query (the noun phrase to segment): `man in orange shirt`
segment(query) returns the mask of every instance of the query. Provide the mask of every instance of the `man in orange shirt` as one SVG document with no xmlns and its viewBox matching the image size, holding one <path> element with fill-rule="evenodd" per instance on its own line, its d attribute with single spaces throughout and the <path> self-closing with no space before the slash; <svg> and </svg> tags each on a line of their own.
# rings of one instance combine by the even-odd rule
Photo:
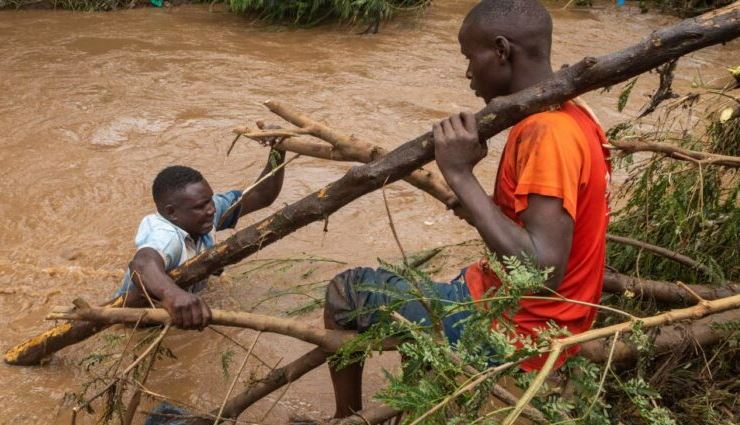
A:
<svg viewBox="0 0 740 425">
<path fill-rule="evenodd" d="M 588 112 L 571 101 L 549 111 L 529 116 L 511 129 L 500 163 L 493 198 L 489 197 L 471 170 L 487 153 L 485 140 L 480 140 L 472 113 L 454 115 L 433 126 L 436 160 L 444 177 L 457 196 L 471 224 L 477 229 L 488 248 L 499 257 L 510 256 L 533 259 L 539 267 L 553 269 L 546 287 L 566 298 L 598 305 L 601 295 L 605 248 L 605 235 L 608 222 L 607 190 L 609 175 L 608 155 L 601 146 L 606 141 L 603 131 Z M 473 91 L 487 103 L 493 99 L 526 89 L 552 77 L 550 58 L 552 23 L 549 13 L 537 0 L 482 0 L 466 16 L 459 33 L 460 49 L 470 63 L 466 73 Z M 378 319 L 376 314 L 361 312 L 398 301 L 394 293 L 405 293 L 409 285 L 405 280 L 382 269 L 357 268 L 344 272 L 333 279 L 327 290 L 325 321 L 327 328 L 365 330 Z M 518 311 L 511 319 L 518 333 L 535 337 L 551 321 L 573 333 L 583 332 L 592 325 L 596 312 L 595 308 L 554 298 L 550 300 L 522 300 Z M 469 267 L 450 283 L 437 284 L 432 295 L 443 300 L 457 301 L 476 300 L 499 285 L 498 279 L 483 260 Z M 337 406 L 336 417 L 344 417 L 362 408 L 361 397 L 362 365 L 353 365 L 340 370 L 331 370 Z M 408 300 L 398 311 L 410 320 L 428 324 L 428 317 L 418 301 Z M 445 334 L 452 344 L 459 337 L 460 329 L 455 325 L 462 317 L 459 313 L 443 318 Z M 540 368 L 544 359 L 535 357 L 523 362 L 522 369 L 531 370 Z M 559 361 L 558 365 L 575 352 L 569 351 Z M 362 288 L 375 287 L 375 291 Z"/>
</svg>

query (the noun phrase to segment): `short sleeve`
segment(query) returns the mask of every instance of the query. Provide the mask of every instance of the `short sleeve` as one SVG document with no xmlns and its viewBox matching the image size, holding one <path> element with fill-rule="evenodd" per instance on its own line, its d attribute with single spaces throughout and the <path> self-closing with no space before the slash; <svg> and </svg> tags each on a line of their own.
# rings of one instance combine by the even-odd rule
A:
<svg viewBox="0 0 740 425">
<path fill-rule="evenodd" d="M 216 212 L 214 216 L 214 227 L 217 230 L 222 230 L 228 228 L 234 228 L 236 225 L 240 216 L 240 207 L 233 210 L 223 222 L 223 224 L 219 226 L 222 220 L 222 217 L 231 206 L 240 200 L 242 193 L 239 189 L 226 192 L 218 193 L 213 196 Z"/>
<path fill-rule="evenodd" d="M 165 270 L 168 271 L 178 266 L 182 253 L 182 244 L 176 230 L 162 226 L 153 225 L 145 219 L 140 226 L 135 241 L 137 250 L 145 248 L 151 248 L 158 252 L 162 257 L 164 262 Z"/>
<path fill-rule="evenodd" d="M 514 208 L 517 215 L 528 207 L 528 195 L 533 194 L 561 198 L 564 208 L 574 221 L 576 217 L 578 193 L 582 177 L 589 174 L 582 169 L 586 165 L 584 144 L 585 140 L 581 130 L 573 120 L 564 114 L 556 113 L 546 113 L 533 116 L 523 125 L 516 140 L 517 150 L 515 165 L 517 181 L 514 196 Z"/>
</svg>

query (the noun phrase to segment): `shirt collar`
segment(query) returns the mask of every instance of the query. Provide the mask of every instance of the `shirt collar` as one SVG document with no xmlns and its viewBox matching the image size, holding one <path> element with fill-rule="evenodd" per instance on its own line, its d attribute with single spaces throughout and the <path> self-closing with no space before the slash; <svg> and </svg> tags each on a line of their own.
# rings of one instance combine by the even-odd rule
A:
<svg viewBox="0 0 740 425">
<path fill-rule="evenodd" d="M 157 211 L 156 215 L 158 218 L 164 221 L 173 227 L 176 231 L 183 239 L 192 241 L 195 245 L 204 236 L 201 236 L 198 240 L 194 240 L 190 234 L 186 231 L 170 221 L 163 216 L 159 213 Z"/>
</svg>

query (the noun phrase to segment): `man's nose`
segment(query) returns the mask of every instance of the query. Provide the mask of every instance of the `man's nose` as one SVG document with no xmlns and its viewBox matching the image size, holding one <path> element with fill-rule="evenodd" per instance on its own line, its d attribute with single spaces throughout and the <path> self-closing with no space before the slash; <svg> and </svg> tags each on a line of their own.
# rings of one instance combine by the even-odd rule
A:
<svg viewBox="0 0 740 425">
<path fill-rule="evenodd" d="M 210 205 L 209 203 L 209 208 L 207 209 L 207 213 L 210 217 L 211 216 L 215 215 L 216 209 L 215 210 L 215 206 L 212 202 Z"/>
<path fill-rule="evenodd" d="M 465 75 L 467 79 L 471 80 L 473 76 L 469 65 L 468 68 L 466 70 Z"/>
</svg>

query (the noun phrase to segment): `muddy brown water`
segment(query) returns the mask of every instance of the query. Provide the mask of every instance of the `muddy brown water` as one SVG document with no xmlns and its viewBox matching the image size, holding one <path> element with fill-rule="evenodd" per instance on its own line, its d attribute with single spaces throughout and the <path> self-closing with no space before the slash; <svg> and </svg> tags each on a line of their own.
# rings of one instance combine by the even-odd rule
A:
<svg viewBox="0 0 740 425">
<path fill-rule="evenodd" d="M 67 305 L 78 295 L 94 301 L 107 299 L 122 277 L 123 268 L 134 251 L 133 238 L 139 219 L 153 210 L 149 187 L 154 174 L 164 166 L 177 163 L 199 168 L 216 190 L 241 187 L 259 172 L 267 153 L 255 144 L 242 143 L 226 158 L 231 128 L 261 118 L 277 122 L 260 104 L 269 98 L 284 102 L 338 129 L 391 148 L 429 128 L 432 122 L 456 111 L 482 107 L 470 92 L 456 38 L 458 25 L 472 1 L 437 1 L 421 20 L 402 19 L 382 26 L 380 34 L 363 38 L 347 27 L 289 29 L 267 27 L 224 12 L 209 13 L 206 7 L 187 6 L 170 9 L 143 9 L 101 14 L 45 11 L 0 11 L 0 225 L 0 339 L 3 350 L 48 326 L 42 318 L 55 305 Z M 246 309 L 281 290 L 326 279 L 348 265 L 376 264 L 376 257 L 394 258 L 398 252 L 388 227 L 381 195 L 375 192 L 352 203 L 331 217 L 326 234 L 321 223 L 310 225 L 232 268 L 214 282 L 206 297 L 215 306 Z M 70 409 L 60 401 L 92 377 L 78 364 L 92 353 L 110 351 L 105 338 L 97 338 L 58 353 L 43 367 L 23 368 L 0 365 L 0 424 L 69 423 Z M 193 333 L 173 331 L 166 342 L 178 359 L 158 362 L 147 387 L 199 408 L 210 409 L 220 403 L 231 380 L 222 376 L 221 353 L 232 350 L 231 377 L 245 353 L 213 332 Z M 639 14 L 634 8 L 618 11 L 608 8 L 585 11 L 555 11 L 554 66 L 572 63 L 587 55 L 603 54 L 631 44 L 654 29 L 675 21 L 670 17 Z M 473 239 L 477 234 L 459 221 L 436 201 L 401 182 L 387 189 L 400 238 L 408 252 Z M 247 422 L 282 423 L 293 414 L 328 416 L 333 412 L 333 398 L 326 368 L 319 368 L 291 386 L 285 394 L 275 393 L 242 416 Z M 253 223 L 284 203 L 293 202 L 341 176 L 350 165 L 303 158 L 290 165 L 284 189 L 275 206 L 242 220 L 240 227 Z M 688 88 L 695 74 L 707 79 L 721 76 L 725 65 L 738 59 L 737 44 L 704 50 L 680 61 L 678 87 Z M 624 115 L 615 111 L 617 90 L 585 96 L 608 127 L 636 112 L 655 83 L 654 77 L 642 77 Z M 268 363 L 287 363 L 310 348 L 289 338 L 262 335 L 255 352 Z M 371 360 L 366 379 L 366 400 L 384 383 L 380 367 L 394 368 L 394 356 Z M 268 299 L 254 310 L 278 315 L 311 299 L 302 295 Z M 477 172 L 488 188 L 492 184 L 503 137 L 498 136 Z M 266 259 L 305 258 L 308 254 L 347 263 L 317 262 L 259 262 Z M 225 330 L 246 346 L 255 335 L 249 331 Z M 313 310 L 300 319 L 319 326 L 321 314 Z M 437 274 L 451 278 L 459 264 L 448 263 Z M 83 416 L 80 423 L 94 423 L 94 416 Z M 124 330 L 114 328 L 108 335 L 122 335 Z"/>
</svg>

